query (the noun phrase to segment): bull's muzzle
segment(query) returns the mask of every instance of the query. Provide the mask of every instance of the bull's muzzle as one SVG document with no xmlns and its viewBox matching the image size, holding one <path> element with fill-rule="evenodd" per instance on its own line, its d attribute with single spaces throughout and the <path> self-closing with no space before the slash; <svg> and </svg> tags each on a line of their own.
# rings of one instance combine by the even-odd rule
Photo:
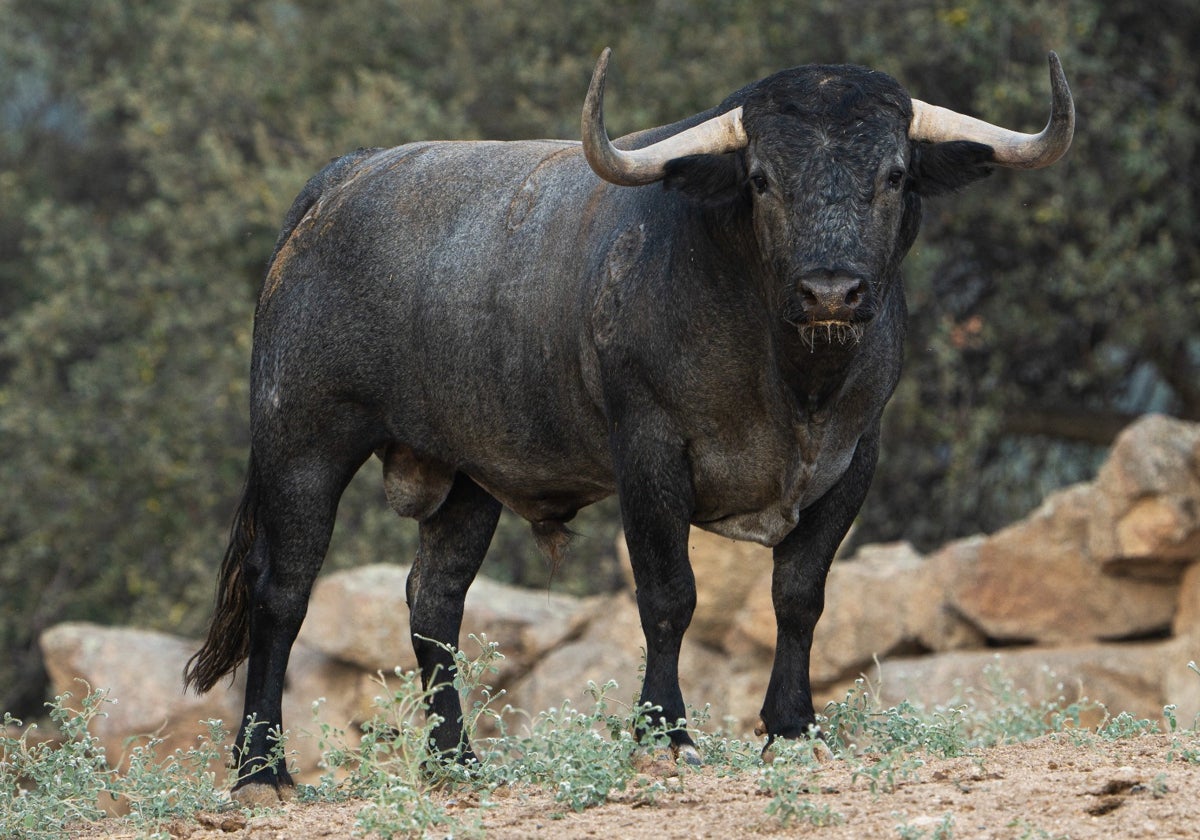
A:
<svg viewBox="0 0 1200 840">
<path fill-rule="evenodd" d="M 796 288 L 798 309 L 803 321 L 808 323 L 835 322 L 851 323 L 860 320 L 860 311 L 865 300 L 866 284 L 861 278 L 843 274 L 820 273 L 806 276 L 800 280 Z"/>
</svg>

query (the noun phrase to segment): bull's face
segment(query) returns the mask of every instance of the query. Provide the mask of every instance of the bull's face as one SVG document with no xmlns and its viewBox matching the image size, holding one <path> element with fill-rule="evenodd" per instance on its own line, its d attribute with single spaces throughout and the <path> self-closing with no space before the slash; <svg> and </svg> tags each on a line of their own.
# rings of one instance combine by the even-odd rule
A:
<svg viewBox="0 0 1200 840">
<path fill-rule="evenodd" d="M 667 166 L 667 185 L 700 195 L 705 201 L 722 200 L 749 212 L 770 296 L 780 317 L 797 328 L 806 344 L 857 342 L 894 285 L 899 263 L 913 242 L 920 220 L 920 194 L 956 188 L 987 174 L 992 149 L 982 145 L 957 143 L 950 147 L 924 146 L 921 154 L 907 134 L 912 115 L 909 97 L 892 78 L 858 67 L 803 67 L 775 75 L 751 89 L 743 102 L 743 121 L 749 142 L 739 153 L 680 161 Z M 949 155 L 956 158 L 954 167 L 931 166 Z M 713 167 L 726 167 L 725 177 L 714 179 Z M 727 187 L 713 191 L 722 180 Z"/>
<path fill-rule="evenodd" d="M 1022 135 L 914 100 L 888 75 L 852 66 L 804 66 L 776 74 L 734 93 L 718 110 L 719 115 L 645 148 L 622 152 L 611 145 L 603 126 L 602 106 L 607 50 L 598 63 L 583 110 L 583 148 L 595 173 L 615 184 L 634 186 L 660 181 L 712 209 L 729 214 L 730 223 L 738 228 L 750 222 L 756 247 L 751 263 L 761 268 L 769 296 L 783 319 L 796 326 L 809 345 L 857 341 L 896 283 L 899 263 L 913 242 L 920 223 L 920 198 L 958 189 L 988 174 L 991 165 L 1036 169 L 1056 161 L 1068 148 L 1073 132 L 1074 107 L 1057 57 L 1051 54 L 1052 115 L 1040 135 Z"/>
<path fill-rule="evenodd" d="M 749 209 L 770 292 L 782 318 L 799 329 L 806 343 L 856 341 L 879 307 L 900 258 L 911 242 L 919 211 L 910 170 L 912 155 L 907 134 L 907 98 L 890 79 L 853 68 L 804 68 L 771 78 L 750 94 L 742 109 L 749 142 L 737 159 L 718 162 L 734 168 L 742 182 L 727 198 Z M 688 189 L 687 166 L 669 172 L 668 185 Z"/>
</svg>

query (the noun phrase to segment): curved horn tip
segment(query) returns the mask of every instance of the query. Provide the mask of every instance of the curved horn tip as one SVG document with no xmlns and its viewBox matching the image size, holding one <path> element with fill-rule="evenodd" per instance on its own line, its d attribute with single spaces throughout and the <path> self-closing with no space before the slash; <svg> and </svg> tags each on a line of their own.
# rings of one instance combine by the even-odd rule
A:
<svg viewBox="0 0 1200 840">
<path fill-rule="evenodd" d="M 1065 73 L 1060 59 L 1056 52 L 1050 50 L 1048 60 L 1052 83 L 1056 88 L 1060 86 L 1065 87 L 1067 85 Z"/>
<path fill-rule="evenodd" d="M 1067 99 L 1071 99 L 1071 94 L 1065 73 L 1060 59 L 1056 52 L 1050 50 L 1048 59 L 1051 81 L 1052 92 L 1055 96 Z"/>
<path fill-rule="evenodd" d="M 610 47 L 605 47 L 599 56 L 592 75 L 592 81 L 593 87 L 598 81 L 601 88 L 603 88 L 604 83 L 612 51 Z"/>
</svg>

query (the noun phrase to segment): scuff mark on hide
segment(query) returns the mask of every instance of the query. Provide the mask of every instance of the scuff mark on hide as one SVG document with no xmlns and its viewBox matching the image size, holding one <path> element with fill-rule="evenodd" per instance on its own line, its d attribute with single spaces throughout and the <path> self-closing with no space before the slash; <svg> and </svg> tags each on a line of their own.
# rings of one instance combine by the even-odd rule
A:
<svg viewBox="0 0 1200 840">
<path fill-rule="evenodd" d="M 426 141 L 406 145 L 384 150 L 363 167 L 363 170 L 392 172 L 405 164 L 413 162 L 435 148 L 435 143 Z"/>
<path fill-rule="evenodd" d="M 295 227 L 276 255 L 269 268 L 258 302 L 260 307 L 264 306 L 275 294 L 282 282 L 288 262 L 295 256 L 298 239 L 304 236 L 313 226 L 323 207 L 325 197 L 320 197 Z"/>
<path fill-rule="evenodd" d="M 581 144 L 571 142 L 563 144 L 553 144 L 559 147 L 550 154 L 542 158 L 517 189 L 507 209 L 506 220 L 507 229 L 511 232 L 516 231 L 524 222 L 536 205 L 541 191 L 540 175 L 543 169 L 565 155 L 580 152 Z"/>
<path fill-rule="evenodd" d="M 371 157 L 354 167 L 346 178 L 333 184 L 327 191 L 318 196 L 289 234 L 286 240 L 275 255 L 271 263 L 259 297 L 259 307 L 264 306 L 277 292 L 283 281 L 288 264 L 327 209 L 331 212 L 339 205 L 348 188 L 364 175 L 375 171 L 379 159 L 388 157 L 387 153 Z M 323 234 L 333 227 L 333 220 L 328 220 L 318 235 Z"/>
<path fill-rule="evenodd" d="M 605 258 L 602 281 L 593 306 L 592 319 L 592 333 L 597 346 L 607 346 L 615 333 L 622 303 L 622 285 L 628 273 L 638 265 L 640 255 L 645 244 L 644 224 L 621 233 L 612 244 Z"/>
</svg>

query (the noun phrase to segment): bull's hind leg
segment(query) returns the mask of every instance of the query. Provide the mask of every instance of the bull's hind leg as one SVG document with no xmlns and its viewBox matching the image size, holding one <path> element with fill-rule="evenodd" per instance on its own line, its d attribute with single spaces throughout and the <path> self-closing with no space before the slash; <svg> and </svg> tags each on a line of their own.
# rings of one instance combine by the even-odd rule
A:
<svg viewBox="0 0 1200 840">
<path fill-rule="evenodd" d="M 310 592 L 327 550 L 341 493 L 369 452 L 322 457 L 311 453 L 282 462 L 264 458 L 260 466 L 262 492 L 253 547 L 244 564 L 249 616 L 249 648 L 244 711 L 235 750 L 238 779 L 235 785 L 235 798 L 248 805 L 270 805 L 289 796 L 293 782 L 283 763 L 271 754 L 283 729 L 282 696 L 290 651 L 305 616 Z"/>
<path fill-rule="evenodd" d="M 463 732 L 461 700 L 452 683 L 455 673 L 454 659 L 446 646 L 458 646 L 466 593 L 481 565 L 495 530 L 501 509 L 500 503 L 464 474 L 458 474 L 439 508 L 420 522 L 418 552 L 407 586 L 412 638 L 425 688 L 435 688 L 428 711 L 442 720 L 434 731 L 431 747 L 436 753 L 466 762 L 475 757 Z"/>
</svg>

